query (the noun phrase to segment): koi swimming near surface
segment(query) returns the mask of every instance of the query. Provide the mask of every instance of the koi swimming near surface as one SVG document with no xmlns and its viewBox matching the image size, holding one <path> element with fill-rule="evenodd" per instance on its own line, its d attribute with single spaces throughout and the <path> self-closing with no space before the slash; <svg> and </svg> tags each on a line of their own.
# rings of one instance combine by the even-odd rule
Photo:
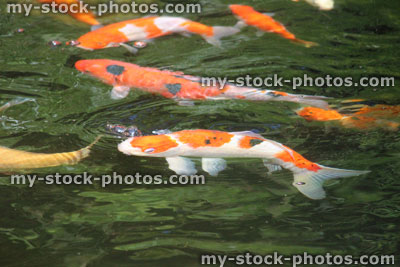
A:
<svg viewBox="0 0 400 267">
<path fill-rule="evenodd" d="M 229 7 L 239 20 L 239 22 L 236 26 L 237 28 L 241 28 L 247 25 L 252 26 L 256 28 L 260 31 L 260 35 L 264 32 L 274 33 L 279 35 L 284 38 L 291 40 L 293 42 L 301 44 L 308 48 L 314 46 L 318 45 L 317 43 L 306 41 L 299 39 L 293 34 L 286 29 L 282 24 L 276 21 L 270 16 L 256 11 L 253 7 L 244 5 L 230 5 Z"/>
<path fill-rule="evenodd" d="M 146 67 L 142 67 L 134 64 L 114 60 L 102 59 L 96 59 L 94 60 L 81 60 L 75 63 L 75 67 L 80 71 L 97 78 L 108 84 L 114 86 L 111 95 L 113 99 L 120 99 L 125 97 L 129 94 L 130 88 L 136 88 L 146 92 L 158 94 L 178 101 L 191 100 L 211 100 L 240 99 L 258 101 L 285 101 L 292 102 L 324 108 L 328 108 L 328 104 L 325 100 L 329 97 L 294 94 L 290 94 L 285 92 L 270 90 L 261 90 L 249 87 L 241 87 L 230 84 L 226 84 L 222 89 L 218 86 L 202 86 L 201 78 L 184 74 L 181 72 L 175 72 Z"/>
<path fill-rule="evenodd" d="M 346 170 L 327 167 L 311 162 L 293 150 L 277 142 L 263 138 L 262 136 L 252 132 L 226 132 L 210 130 L 202 130 L 185 130 L 177 132 L 157 135 L 134 137 L 130 138 L 119 144 L 118 150 L 127 155 L 150 157 L 165 157 L 169 165 L 169 168 L 180 175 L 192 175 L 197 173 L 194 162 L 185 157 L 202 157 L 202 170 L 213 176 L 217 176 L 219 172 L 223 171 L 226 167 L 226 161 L 222 158 L 262 158 L 269 172 L 273 172 L 284 168 L 290 170 L 294 175 L 294 180 L 293 185 L 302 193 L 306 196 L 312 199 L 321 199 L 325 197 L 325 192 L 322 186 L 324 181 L 335 178 L 356 176 L 368 173 L 369 171 Z"/>
<path fill-rule="evenodd" d="M 209 43 L 216 46 L 221 46 L 220 39 L 238 33 L 240 30 L 234 27 L 220 26 L 209 26 L 180 17 L 155 16 L 141 18 L 114 23 L 94 30 L 85 34 L 77 39 L 74 43 L 77 47 L 87 50 L 94 50 L 122 46 L 132 53 L 136 53 L 137 49 L 124 43 L 135 41 L 141 41 L 145 42 L 159 37 L 177 33 L 187 37 L 193 34 L 197 34 L 204 38 Z"/>
</svg>

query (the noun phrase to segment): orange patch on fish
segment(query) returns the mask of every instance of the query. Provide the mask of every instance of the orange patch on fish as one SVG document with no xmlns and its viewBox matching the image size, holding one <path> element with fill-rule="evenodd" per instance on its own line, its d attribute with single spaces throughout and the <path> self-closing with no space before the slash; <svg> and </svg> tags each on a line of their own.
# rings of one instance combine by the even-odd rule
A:
<svg viewBox="0 0 400 267">
<path fill-rule="evenodd" d="M 310 107 L 306 107 L 296 112 L 298 115 L 304 118 L 309 121 L 324 121 L 339 120 L 345 117 L 335 110 L 325 110 L 320 108 Z"/>
<path fill-rule="evenodd" d="M 130 143 L 132 147 L 136 147 L 141 149 L 143 153 L 144 152 L 149 149 L 155 149 L 150 153 L 160 153 L 166 151 L 170 149 L 178 146 L 178 142 L 177 144 L 173 139 L 166 135 L 159 135 L 157 136 L 146 136 L 133 138 L 131 142 Z"/>
<path fill-rule="evenodd" d="M 175 133 L 175 134 L 179 141 L 183 143 L 188 145 L 193 148 L 206 147 L 219 147 L 231 141 L 231 140 L 234 135 L 226 132 L 217 131 L 209 130 L 186 130 Z"/>
<path fill-rule="evenodd" d="M 259 144 L 266 140 L 263 140 L 265 139 L 254 137 L 248 136 L 244 136 L 239 142 L 239 146 L 242 148 L 248 149 L 254 147 L 254 146 Z"/>
<path fill-rule="evenodd" d="M 213 36 L 214 32 L 213 33 L 213 28 L 203 24 L 191 21 L 189 21 L 182 23 L 181 26 L 185 27 L 189 32 L 198 34 L 203 35 L 209 36 Z"/>
<path fill-rule="evenodd" d="M 318 165 L 306 159 L 298 153 L 295 151 L 285 146 L 283 146 L 287 149 L 275 155 L 275 157 L 285 162 L 289 162 L 293 163 L 296 167 L 303 169 L 306 169 L 310 171 L 316 172 L 322 168 L 318 166 Z"/>
<path fill-rule="evenodd" d="M 274 94 L 282 96 L 288 96 L 288 93 L 279 91 L 274 91 Z"/>
</svg>

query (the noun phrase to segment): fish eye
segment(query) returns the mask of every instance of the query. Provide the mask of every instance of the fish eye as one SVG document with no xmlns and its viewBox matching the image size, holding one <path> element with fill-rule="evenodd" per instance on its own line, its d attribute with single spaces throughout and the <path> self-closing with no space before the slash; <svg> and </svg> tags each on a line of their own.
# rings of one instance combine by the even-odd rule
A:
<svg viewBox="0 0 400 267">
<path fill-rule="evenodd" d="M 296 185 L 305 185 L 307 183 L 303 182 L 297 182 Z"/>
<path fill-rule="evenodd" d="M 156 150 L 153 148 L 149 148 L 144 151 L 146 153 L 152 153 Z"/>
</svg>

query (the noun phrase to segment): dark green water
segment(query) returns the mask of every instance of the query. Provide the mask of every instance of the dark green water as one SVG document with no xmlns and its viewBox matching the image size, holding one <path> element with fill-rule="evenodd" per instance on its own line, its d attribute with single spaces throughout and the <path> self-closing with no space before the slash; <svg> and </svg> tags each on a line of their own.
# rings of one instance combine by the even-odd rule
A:
<svg viewBox="0 0 400 267">
<path fill-rule="evenodd" d="M 275 17 L 300 38 L 320 43 L 319 47 L 306 49 L 269 33 L 258 39 L 253 29 L 247 28 L 239 34 L 223 40 L 223 50 L 210 46 L 199 37 L 170 36 L 157 40 L 134 57 L 121 48 L 90 52 L 68 47 L 51 48 L 47 44 L 50 40 L 69 41 L 86 32 L 89 28 L 69 18 L 35 14 L 28 17 L 5 14 L 2 0 L 0 19 L 0 105 L 18 97 L 28 97 L 31 101 L 11 108 L 0 116 L 0 145 L 34 152 L 59 152 L 76 150 L 88 144 L 104 131 L 106 123 L 135 124 L 147 135 L 156 129 L 180 130 L 201 128 L 234 131 L 256 130 L 266 137 L 288 145 L 311 160 L 331 167 L 372 170 L 369 175 L 335 181 L 326 186 L 328 198 L 321 201 L 308 200 L 292 186 L 292 174 L 285 170 L 269 177 L 260 160 L 228 160 L 229 167 L 217 177 L 207 177 L 207 185 L 177 186 L 79 186 L 75 185 L 53 186 L 37 183 L 34 187 L 10 185 L 10 175 L 1 174 L 0 197 L 0 266 L 200 266 L 200 254 L 267 254 L 276 251 L 285 255 L 308 253 L 399 255 L 400 228 L 400 140 L 398 132 L 371 131 L 365 132 L 334 127 L 327 128 L 324 123 L 308 123 L 293 115 L 297 104 L 279 103 L 253 103 L 242 101 L 201 102 L 192 107 L 177 106 L 175 102 L 143 93 L 134 93 L 124 100 L 116 101 L 109 99 L 110 87 L 75 70 L 72 65 L 79 59 L 105 58 L 121 60 L 152 67 L 182 71 L 190 75 L 239 77 L 247 74 L 264 77 L 274 73 L 289 78 L 305 74 L 323 76 L 395 76 L 398 85 L 400 74 L 400 2 L 396 0 L 338 0 L 336 10 L 321 12 L 307 4 L 281 0 L 241 1 L 265 12 L 276 12 Z M 50 168 L 34 171 L 39 175 L 54 173 L 81 173 L 85 171 L 98 175 L 112 172 L 172 175 L 164 159 L 130 157 L 120 154 L 116 146 L 122 140 L 108 135 L 95 146 L 91 157 L 74 166 Z M 374 88 L 327 88 L 310 87 L 297 89 L 298 93 L 317 94 L 340 98 L 363 98 L 389 104 L 400 104 L 400 87 Z M 211 25 L 232 25 L 236 22 L 227 9 L 227 5 L 237 1 L 203 0 L 203 13 L 186 17 Z M 130 16 L 107 16 L 101 19 L 105 24 Z M 25 33 L 14 33 L 17 28 L 25 28 Z M 290 93 L 290 87 L 282 88 Z"/>
</svg>

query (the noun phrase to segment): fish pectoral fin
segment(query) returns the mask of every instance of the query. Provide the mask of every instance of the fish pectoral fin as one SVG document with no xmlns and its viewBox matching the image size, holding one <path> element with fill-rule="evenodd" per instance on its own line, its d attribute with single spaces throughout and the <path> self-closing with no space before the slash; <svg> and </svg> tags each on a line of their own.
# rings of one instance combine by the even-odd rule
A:
<svg viewBox="0 0 400 267">
<path fill-rule="evenodd" d="M 279 165 L 270 163 L 270 161 L 266 159 L 264 159 L 263 162 L 264 166 L 268 169 L 268 173 L 270 174 L 274 172 L 282 170 L 282 167 Z"/>
<path fill-rule="evenodd" d="M 210 174 L 212 176 L 217 176 L 219 172 L 224 171 L 227 166 L 227 164 L 225 160 L 221 158 L 202 158 L 202 169 L 206 172 Z"/>
<path fill-rule="evenodd" d="M 192 35 L 192 34 L 185 32 L 180 32 L 179 34 L 184 37 L 191 37 Z"/>
<path fill-rule="evenodd" d="M 121 46 L 128 50 L 130 53 L 135 54 L 139 51 L 137 48 L 131 46 L 124 43 L 120 43 L 120 47 Z"/>
<path fill-rule="evenodd" d="M 129 93 L 130 89 L 130 87 L 124 86 L 114 86 L 111 92 L 111 98 L 116 100 L 118 99 L 122 99 L 126 97 Z"/>
<path fill-rule="evenodd" d="M 256 37 L 261 37 L 266 33 L 264 31 L 258 30 L 256 32 Z"/>
<path fill-rule="evenodd" d="M 99 24 L 91 26 L 91 31 L 94 31 L 103 27 L 105 27 L 101 24 Z"/>
<path fill-rule="evenodd" d="M 275 13 L 271 12 L 264 12 L 266 13 L 261 13 L 267 16 L 273 17 L 274 15 L 275 17 Z"/>
<path fill-rule="evenodd" d="M 176 99 L 177 102 L 179 106 L 195 106 L 195 103 L 193 101 L 189 100 Z"/>
<path fill-rule="evenodd" d="M 197 173 L 197 171 L 193 162 L 193 161 L 187 158 L 177 156 L 179 157 L 166 157 L 166 159 L 169 165 L 169 169 L 170 169 L 179 175 L 193 175 Z"/>
<path fill-rule="evenodd" d="M 234 28 L 241 30 L 242 29 L 248 25 L 244 22 L 240 20 L 234 25 Z"/>
</svg>

